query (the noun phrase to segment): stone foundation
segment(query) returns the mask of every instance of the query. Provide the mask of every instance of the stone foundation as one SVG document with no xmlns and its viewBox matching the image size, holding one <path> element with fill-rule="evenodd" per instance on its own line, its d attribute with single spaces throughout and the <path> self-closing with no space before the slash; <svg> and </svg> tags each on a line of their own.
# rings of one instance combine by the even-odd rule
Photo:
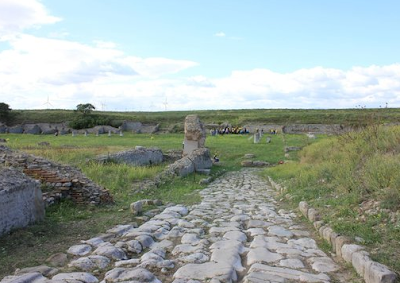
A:
<svg viewBox="0 0 400 283">
<path fill-rule="evenodd" d="M 43 197 L 46 206 L 55 203 L 64 198 L 68 198 L 78 204 L 88 204 L 95 205 L 112 203 L 113 199 L 108 190 L 96 184 L 84 175 L 81 171 L 74 167 L 58 164 L 42 158 L 24 153 L 13 151 L 4 146 L 0 146 L 0 165 L 4 165 L 17 169 L 34 179 L 38 180 L 41 184 L 47 188 L 47 191 L 43 193 Z"/>
<path fill-rule="evenodd" d="M 163 154 L 161 150 L 157 148 L 146 148 L 139 146 L 135 147 L 137 148 L 131 150 L 118 152 L 113 154 L 99 156 L 96 160 L 103 163 L 109 162 L 122 163 L 135 166 L 145 166 L 159 164 L 163 162 Z"/>
<path fill-rule="evenodd" d="M 209 150 L 206 148 L 195 149 L 191 154 L 185 156 L 167 167 L 168 168 L 164 171 L 168 174 L 176 175 L 182 177 L 199 170 L 208 169 L 212 168 L 212 162 Z"/>
<path fill-rule="evenodd" d="M 24 175 L 23 173 L 16 169 L 0 167 L 0 236 L 8 232 L 12 229 L 25 227 L 30 224 L 43 219 L 45 214 L 42 194 L 39 183 Z"/>
</svg>

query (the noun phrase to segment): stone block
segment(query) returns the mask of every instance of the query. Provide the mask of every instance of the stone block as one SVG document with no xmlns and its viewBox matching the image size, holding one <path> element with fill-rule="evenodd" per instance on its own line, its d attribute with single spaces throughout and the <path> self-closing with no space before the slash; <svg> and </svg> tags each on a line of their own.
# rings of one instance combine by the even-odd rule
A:
<svg viewBox="0 0 400 283">
<path fill-rule="evenodd" d="M 344 244 L 349 244 L 351 242 L 350 238 L 349 238 L 345 236 L 337 236 L 335 239 L 335 247 L 337 256 L 342 257 L 342 248 Z"/>
<path fill-rule="evenodd" d="M 344 244 L 342 247 L 341 251 L 342 257 L 346 262 L 351 263 L 352 261 L 352 256 L 355 252 L 363 250 L 364 248 L 361 246 L 353 244 Z"/>
<path fill-rule="evenodd" d="M 354 268 L 359 276 L 364 277 L 364 274 L 366 270 L 367 266 L 371 264 L 371 260 L 368 253 L 365 251 L 357 251 L 352 254 L 352 264 Z"/>
<path fill-rule="evenodd" d="M 320 228 L 324 225 L 324 221 L 317 221 L 313 223 L 314 228 L 315 228 L 318 232 Z"/>
<path fill-rule="evenodd" d="M 307 217 L 308 215 L 308 211 L 309 207 L 307 202 L 303 201 L 302 200 L 299 204 L 299 209 L 304 216 Z"/>
<path fill-rule="evenodd" d="M 331 236 L 333 232 L 334 232 L 332 228 L 328 227 L 325 227 L 323 230 L 322 235 L 323 239 L 329 243 L 330 245 L 331 243 Z"/>
<path fill-rule="evenodd" d="M 312 222 L 314 222 L 320 220 L 320 216 L 317 211 L 313 208 L 309 208 L 308 211 L 308 215 L 307 213 L 308 219 Z"/>
<path fill-rule="evenodd" d="M 323 233 L 325 228 L 327 228 L 327 226 L 322 226 L 318 229 L 318 233 L 321 238 L 324 238 L 324 234 Z"/>
<path fill-rule="evenodd" d="M 393 283 L 398 282 L 397 280 L 398 278 L 396 274 L 388 269 L 385 265 L 375 262 L 371 261 L 367 263 L 367 265 L 365 269 L 364 278 L 366 282 L 367 283 Z"/>
<path fill-rule="evenodd" d="M 331 234 L 330 238 L 330 242 L 332 249 L 332 251 L 336 253 L 336 238 L 339 237 L 339 234 L 333 231 Z"/>
<path fill-rule="evenodd" d="M 191 153 L 193 151 L 199 148 L 199 144 L 198 141 L 188 140 L 185 137 L 183 144 L 183 149 L 184 147 L 183 154 L 184 156 Z"/>
<path fill-rule="evenodd" d="M 130 209 L 132 213 L 132 214 L 136 215 L 140 215 L 138 214 L 142 213 L 143 209 L 143 202 L 141 201 L 137 201 L 135 202 L 130 204 Z"/>
<path fill-rule="evenodd" d="M 38 183 L 29 178 L 19 170 L 5 168 L 0 170 L 0 235 L 4 234 L 13 229 L 24 227 L 35 222 L 43 219 L 45 213 L 44 208 L 44 204 L 40 187 Z"/>
<path fill-rule="evenodd" d="M 205 145 L 206 133 L 205 128 L 203 124 L 197 115 L 189 115 L 185 118 L 184 133 L 185 133 L 184 140 L 184 144 L 183 155 L 185 155 L 189 154 L 194 150 L 198 148 L 203 148 Z"/>
</svg>

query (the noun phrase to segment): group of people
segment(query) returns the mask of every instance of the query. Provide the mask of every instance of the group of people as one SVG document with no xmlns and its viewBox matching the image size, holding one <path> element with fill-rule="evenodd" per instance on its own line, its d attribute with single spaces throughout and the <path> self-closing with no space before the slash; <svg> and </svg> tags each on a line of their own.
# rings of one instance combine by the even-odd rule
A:
<svg viewBox="0 0 400 283">
<path fill-rule="evenodd" d="M 232 134 L 248 134 L 249 132 L 246 128 L 238 127 L 230 127 L 226 126 L 218 129 L 212 129 L 209 133 L 213 136 L 217 135 Z"/>
</svg>

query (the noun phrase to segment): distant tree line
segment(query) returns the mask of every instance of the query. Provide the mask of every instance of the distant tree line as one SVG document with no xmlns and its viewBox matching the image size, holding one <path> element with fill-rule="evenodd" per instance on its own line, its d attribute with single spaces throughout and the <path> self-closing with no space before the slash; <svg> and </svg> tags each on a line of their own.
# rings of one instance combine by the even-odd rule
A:
<svg viewBox="0 0 400 283">
<path fill-rule="evenodd" d="M 89 103 L 85 103 L 87 104 L 77 104 L 75 112 L 79 113 L 77 114 L 73 120 L 69 122 L 69 126 L 74 129 L 80 129 L 91 128 L 100 125 L 111 125 L 112 122 L 110 118 L 99 115 L 98 115 L 91 113 L 95 110 L 95 106 Z"/>
</svg>

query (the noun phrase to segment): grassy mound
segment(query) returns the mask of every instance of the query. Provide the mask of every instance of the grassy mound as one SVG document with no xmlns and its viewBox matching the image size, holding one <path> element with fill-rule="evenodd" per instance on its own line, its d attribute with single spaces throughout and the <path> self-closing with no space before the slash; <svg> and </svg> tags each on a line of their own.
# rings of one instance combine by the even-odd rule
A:
<svg viewBox="0 0 400 283">
<path fill-rule="evenodd" d="M 297 205 L 300 200 L 306 200 L 322 214 L 323 220 L 331 226 L 337 232 L 351 237 L 369 248 L 373 259 L 389 266 L 394 270 L 400 272 L 400 261 L 398 255 L 400 251 L 399 241 L 400 237 L 400 127 L 387 127 L 372 125 L 362 130 L 327 139 L 306 147 L 299 155 L 299 161 L 270 169 L 265 172 L 276 180 L 284 182 L 293 198 L 293 203 Z"/>
</svg>

